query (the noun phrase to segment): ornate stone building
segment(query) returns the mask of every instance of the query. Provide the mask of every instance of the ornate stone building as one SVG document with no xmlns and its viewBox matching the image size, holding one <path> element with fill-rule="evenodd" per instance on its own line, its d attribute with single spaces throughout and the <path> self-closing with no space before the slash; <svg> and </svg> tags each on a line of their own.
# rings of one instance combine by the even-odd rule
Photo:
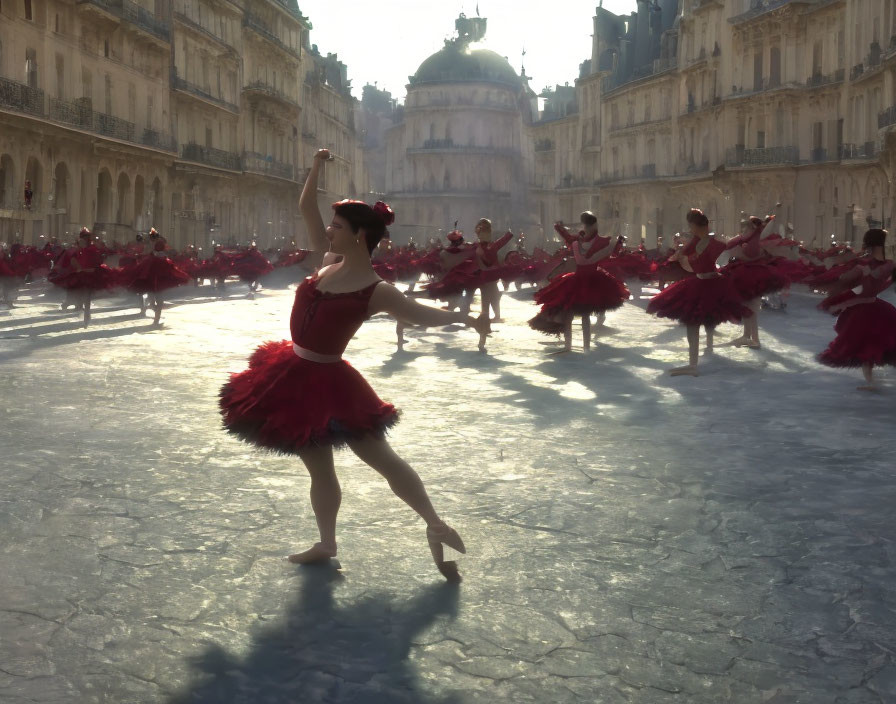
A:
<svg viewBox="0 0 896 704">
<path fill-rule="evenodd" d="M 578 158 L 571 168 L 557 159 L 553 173 L 533 173 L 535 185 L 554 179 L 559 187 L 540 195 L 543 221 L 575 217 L 582 208 L 594 208 L 602 227 L 653 243 L 657 236 L 684 229 L 683 214 L 688 206 L 704 207 L 717 230 L 730 235 L 738 226 L 741 211 L 767 213 L 779 200 L 798 237 L 807 242 L 856 241 L 870 222 L 889 221 L 896 202 L 893 180 L 896 161 L 896 8 L 887 0 L 661 0 L 653 5 L 640 1 L 637 12 L 623 16 L 596 9 L 592 56 L 576 83 L 579 114 L 565 119 L 578 136 Z M 556 128 L 550 121 L 533 127 L 536 145 Z"/>
<path fill-rule="evenodd" d="M 309 49 L 310 23 L 291 0 L 0 0 L 0 241 L 36 242 L 41 235 L 68 239 L 82 225 L 95 226 L 109 240 L 125 241 L 155 225 L 178 248 L 190 243 L 209 249 L 213 242 L 244 242 L 254 237 L 262 247 L 302 236 L 297 200 L 311 148 L 302 133 L 314 129 L 344 162 L 338 169 L 328 167 L 328 198 L 336 199 L 364 192 L 359 146 L 354 136 L 354 106 L 342 66 L 340 82 L 328 74 L 310 88 L 305 75 L 316 72 L 321 58 Z M 333 128 L 308 128 L 331 119 Z M 26 180 L 34 196 L 25 199 Z"/>
<path fill-rule="evenodd" d="M 480 217 L 489 217 L 497 228 L 527 228 L 531 223 L 526 178 L 531 151 L 528 132 L 530 97 L 528 86 L 504 58 L 489 50 L 471 47 L 485 36 L 486 19 L 460 17 L 455 24 L 459 35 L 422 63 L 409 81 L 404 108 L 396 125 L 387 132 L 385 173 L 387 197 L 399 216 L 392 235 L 401 242 L 414 235 L 418 240 L 451 229 L 455 220 L 469 233 Z"/>
</svg>

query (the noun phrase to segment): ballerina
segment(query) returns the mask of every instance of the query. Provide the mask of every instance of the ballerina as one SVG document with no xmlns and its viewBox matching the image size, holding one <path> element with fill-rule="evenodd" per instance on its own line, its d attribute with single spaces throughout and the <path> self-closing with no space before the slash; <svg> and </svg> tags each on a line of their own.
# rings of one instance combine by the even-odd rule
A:
<svg viewBox="0 0 896 704">
<path fill-rule="evenodd" d="M 867 230 L 863 239 L 863 246 L 867 254 L 852 268 L 841 276 L 838 288 L 845 289 L 828 297 L 821 305 L 823 309 L 839 315 L 834 328 L 838 335 L 819 356 L 819 362 L 831 367 L 850 367 L 861 366 L 866 384 L 856 387 L 860 390 L 873 391 L 877 389 L 873 376 L 873 366 L 896 365 L 896 308 L 888 302 L 881 300 L 879 296 L 892 283 L 894 263 L 886 258 L 884 249 L 887 233 L 884 229 Z"/>
<path fill-rule="evenodd" d="M 670 285 L 650 300 L 647 309 L 648 313 L 677 320 L 686 326 L 689 349 L 689 365 L 669 370 L 672 376 L 686 375 L 698 376 L 699 347 L 699 332 L 701 325 L 705 328 L 707 339 L 706 348 L 708 353 L 712 350 L 714 328 L 720 323 L 725 321 L 738 323 L 752 312 L 743 305 L 729 278 L 722 276 L 716 268 L 716 261 L 726 248 L 725 243 L 716 239 L 709 229 L 709 220 L 700 209 L 691 209 L 686 216 L 692 237 L 689 243 L 674 256 L 684 270 L 695 274 Z"/>
<path fill-rule="evenodd" d="M 187 283 L 190 279 L 190 275 L 179 267 L 169 258 L 168 241 L 153 227 L 149 232 L 150 252 L 136 263 L 127 269 L 120 277 L 126 287 L 141 297 L 153 310 L 153 325 L 161 325 L 162 309 L 164 305 L 164 291 Z M 141 315 L 147 310 L 145 305 L 141 311 Z"/>
<path fill-rule="evenodd" d="M 721 270 L 723 275 L 728 276 L 747 307 L 753 314 L 743 319 L 743 335 L 732 341 L 732 345 L 760 349 L 761 345 L 759 335 L 759 313 L 763 296 L 780 291 L 789 285 L 789 281 L 770 262 L 761 245 L 761 238 L 767 234 L 774 223 L 774 216 L 770 216 L 764 223 L 759 217 L 753 216 L 747 220 L 743 234 L 737 236 L 728 241 L 726 249 L 733 252 L 734 259 Z"/>
<path fill-rule="evenodd" d="M 373 208 L 360 200 L 335 202 L 332 222 L 326 229 L 317 205 L 317 187 L 321 163 L 329 158 L 329 151 L 321 148 L 315 157 L 298 203 L 314 250 L 321 252 L 330 247 L 323 266 L 315 275 L 307 277 L 297 289 L 290 322 L 292 340 L 265 343 L 251 355 L 248 369 L 232 376 L 221 392 L 220 407 L 227 430 L 261 447 L 300 456 L 311 477 L 310 497 L 321 539 L 309 549 L 286 558 L 291 562 L 301 564 L 327 561 L 337 555 L 336 522 L 342 494 L 334 468 L 333 447 L 347 445 L 358 457 L 385 477 L 391 489 L 425 520 L 427 540 L 437 567 L 449 581 L 460 581 L 456 563 L 444 560 L 444 544 L 465 553 L 462 538 L 440 518 L 431 502 L 419 475 L 392 449 L 384 437 L 386 429 L 398 421 L 398 413 L 394 406 L 381 400 L 363 378 L 340 355 L 365 319 L 383 311 L 409 324 L 425 326 L 465 323 L 484 337 L 489 329 L 488 320 L 432 308 L 410 299 L 374 273 L 370 255 L 395 217 L 390 207 L 379 201 Z"/>
<path fill-rule="evenodd" d="M 594 234 L 587 252 L 583 254 L 579 240 L 573 240 L 571 245 L 576 265 L 575 271 L 563 274 L 535 294 L 534 301 L 542 306 L 541 311 L 529 321 L 530 328 L 549 334 L 564 334 L 564 346 L 557 353 L 571 352 L 572 332 L 572 321 L 576 315 L 581 316 L 583 336 L 583 348 L 585 352 L 589 351 L 591 341 L 590 316 L 594 313 L 602 316 L 606 310 L 618 308 L 630 298 L 630 292 L 623 283 L 599 266 L 599 262 L 609 257 L 615 245 L 609 238 Z"/>
</svg>

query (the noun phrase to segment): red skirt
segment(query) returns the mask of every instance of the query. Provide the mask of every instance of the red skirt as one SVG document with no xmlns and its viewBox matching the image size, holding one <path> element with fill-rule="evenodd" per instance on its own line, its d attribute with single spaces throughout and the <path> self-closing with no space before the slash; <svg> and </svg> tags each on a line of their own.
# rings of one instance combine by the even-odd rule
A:
<svg viewBox="0 0 896 704">
<path fill-rule="evenodd" d="M 303 447 L 310 445 L 340 446 L 351 440 L 371 433 L 382 438 L 386 429 L 397 423 L 399 413 L 392 404 L 382 401 L 359 373 L 344 360 L 336 363 L 317 363 L 300 358 L 294 353 L 292 341 L 263 343 L 250 357 L 248 370 L 233 375 L 220 391 L 220 407 L 225 427 L 228 431 L 257 446 L 284 453 L 298 454 Z"/>
<path fill-rule="evenodd" d="M 256 281 L 263 276 L 273 271 L 274 267 L 266 258 L 260 256 L 258 257 L 247 257 L 244 259 L 237 259 L 232 263 L 231 273 L 237 275 L 243 281 L 250 283 Z"/>
<path fill-rule="evenodd" d="M 712 328 L 723 322 L 737 323 L 753 314 L 744 304 L 729 278 L 722 276 L 702 279 L 697 276 L 691 276 L 668 287 L 652 298 L 647 307 L 647 312 L 676 320 L 686 325 L 702 325 Z"/>
<path fill-rule="evenodd" d="M 773 266 L 760 262 L 733 261 L 722 269 L 723 276 L 730 278 L 735 289 L 744 301 L 750 301 L 783 289 L 789 286 L 789 279 Z"/>
<path fill-rule="evenodd" d="M 622 282 L 598 266 L 566 273 L 554 279 L 547 286 L 535 293 L 534 300 L 545 309 L 549 309 L 571 311 L 576 314 L 587 314 L 598 313 L 617 308 L 630 298 L 630 292 Z"/>
<path fill-rule="evenodd" d="M 138 294 L 149 293 L 157 293 L 186 283 L 191 279 L 190 275 L 180 269 L 168 257 L 147 256 L 131 267 L 124 269 L 119 278 L 121 285 Z"/>
<path fill-rule="evenodd" d="M 371 264 L 375 272 L 382 280 L 392 284 L 396 283 L 396 270 L 394 266 L 382 261 L 376 261 Z"/>
<path fill-rule="evenodd" d="M 834 367 L 857 367 L 867 363 L 874 365 L 896 365 L 896 308 L 889 303 L 878 298 L 871 302 L 856 304 L 847 308 L 839 315 L 834 327 L 837 336 L 818 357 L 820 363 Z"/>
<path fill-rule="evenodd" d="M 116 272 L 105 265 L 101 265 L 91 270 L 86 270 L 71 271 L 54 276 L 52 270 L 48 278 L 53 284 L 68 290 L 96 291 L 108 289 L 117 285 L 118 279 Z"/>
</svg>

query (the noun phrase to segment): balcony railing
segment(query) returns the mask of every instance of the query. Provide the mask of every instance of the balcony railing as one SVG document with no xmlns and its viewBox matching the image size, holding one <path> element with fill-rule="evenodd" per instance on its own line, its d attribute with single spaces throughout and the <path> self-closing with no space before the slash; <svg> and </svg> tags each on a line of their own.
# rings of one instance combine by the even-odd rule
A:
<svg viewBox="0 0 896 704">
<path fill-rule="evenodd" d="M 254 81 L 244 86 L 243 90 L 247 92 L 255 92 L 275 99 L 294 107 L 299 107 L 298 101 L 294 98 L 288 95 L 282 90 L 274 87 L 263 81 Z"/>
<path fill-rule="evenodd" d="M 739 146 L 727 149 L 726 154 L 726 166 L 735 167 L 771 165 L 794 164 L 799 162 L 799 149 L 794 146 L 787 146 L 749 149 Z"/>
<path fill-rule="evenodd" d="M 139 130 L 134 124 L 121 118 L 93 111 L 88 105 L 81 102 L 67 102 L 50 96 L 48 115 L 50 119 L 101 135 L 172 152 L 176 151 L 176 142 L 172 136 L 152 129 Z"/>
<path fill-rule="evenodd" d="M 189 143 L 181 146 L 181 158 L 215 167 L 221 168 L 233 171 L 241 171 L 241 162 L 238 154 L 193 143 Z"/>
<path fill-rule="evenodd" d="M 806 84 L 806 88 L 814 88 L 843 82 L 845 78 L 845 69 L 841 68 L 832 73 L 823 75 L 821 74 L 814 74 L 807 79 Z"/>
<path fill-rule="evenodd" d="M 251 29 L 289 54 L 297 58 L 301 58 L 300 50 L 289 46 L 280 39 L 274 33 L 259 16 L 251 12 L 247 12 L 243 20 L 243 26 Z"/>
<path fill-rule="evenodd" d="M 211 39 L 229 48 L 233 49 L 233 45 L 222 36 L 207 28 L 178 10 L 173 13 L 179 21 Z"/>
<path fill-rule="evenodd" d="M 878 124 L 880 130 L 891 125 L 896 124 L 896 104 L 879 113 L 878 118 Z"/>
<path fill-rule="evenodd" d="M 40 116 L 44 115 L 44 91 L 4 77 L 0 77 L 0 106 L 28 114 Z"/>
<path fill-rule="evenodd" d="M 816 147 L 811 150 L 810 155 L 810 161 L 814 163 L 825 162 L 829 160 L 828 155 L 828 150 L 820 147 Z"/>
<path fill-rule="evenodd" d="M 555 150 L 555 146 L 553 141 L 549 139 L 543 139 L 535 141 L 534 150 L 537 152 L 543 152 Z"/>
<path fill-rule="evenodd" d="M 868 141 L 861 144 L 844 143 L 840 147 L 840 160 L 853 160 L 876 159 L 880 151 L 880 144 L 875 141 Z"/>
<path fill-rule="evenodd" d="M 864 63 L 860 63 L 852 67 L 850 74 L 850 80 L 854 80 L 861 76 L 864 71 Z"/>
<path fill-rule="evenodd" d="M 750 7 L 748 11 L 732 17 L 728 19 L 728 22 L 734 25 L 741 24 L 787 4 L 793 0 L 751 0 Z"/>
<path fill-rule="evenodd" d="M 214 95 L 194 84 L 177 75 L 176 70 L 172 68 L 170 77 L 172 88 L 186 92 L 213 103 L 232 112 L 239 112 L 238 106 L 230 102 L 225 99 Z"/>
<path fill-rule="evenodd" d="M 249 172 L 260 173 L 290 180 L 295 180 L 295 169 L 293 165 L 275 160 L 269 155 L 265 155 L 255 152 L 244 152 L 242 158 L 243 170 Z"/>
<path fill-rule="evenodd" d="M 170 24 L 165 20 L 157 17 L 151 12 L 131 0 L 77 0 L 78 4 L 87 4 L 96 6 L 134 25 L 167 42 L 170 41 Z"/>
</svg>

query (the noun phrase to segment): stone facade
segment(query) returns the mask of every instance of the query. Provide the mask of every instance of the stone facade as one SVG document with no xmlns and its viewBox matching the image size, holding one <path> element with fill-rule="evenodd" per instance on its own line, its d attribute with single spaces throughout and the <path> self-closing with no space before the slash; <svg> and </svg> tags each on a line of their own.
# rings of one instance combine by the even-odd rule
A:
<svg viewBox="0 0 896 704">
<path fill-rule="evenodd" d="M 311 88 L 305 75 L 316 72 L 320 58 L 309 46 L 310 23 L 291 0 L 1 0 L 0 5 L 0 241 L 37 242 L 41 235 L 70 239 L 81 225 L 94 226 L 108 240 L 125 241 L 155 225 L 178 248 L 191 243 L 208 249 L 216 242 L 245 242 L 253 238 L 264 247 L 303 237 L 297 202 L 310 152 L 306 128 L 331 114 L 342 127 L 320 130 L 321 137 L 344 162 L 337 179 L 331 166 L 328 198 L 337 199 L 363 192 L 359 146 L 353 136 L 355 101 L 347 91 L 347 82 L 334 83 L 328 75 Z M 31 181 L 32 198 L 26 204 L 25 181 Z"/>
<path fill-rule="evenodd" d="M 532 184 L 557 183 L 551 192 L 535 191 L 542 222 L 575 218 L 581 209 L 593 208 L 604 231 L 622 232 L 651 246 L 658 237 L 684 229 L 683 214 L 690 205 L 705 208 L 716 230 L 731 235 L 738 227 L 742 211 L 765 214 L 781 200 L 784 215 L 803 241 L 820 245 L 832 240 L 856 242 L 870 222 L 889 225 L 896 198 L 892 184 L 896 162 L 896 8 L 886 0 L 680 0 L 661 1 L 653 6 L 639 1 L 638 12 L 619 17 L 600 8 L 596 9 L 592 57 L 576 83 L 578 114 L 564 119 L 565 129 L 550 120 L 533 125 L 535 144 L 551 142 L 558 128 L 575 134 L 579 158 L 567 162 L 560 158 L 537 160 Z"/>
</svg>

